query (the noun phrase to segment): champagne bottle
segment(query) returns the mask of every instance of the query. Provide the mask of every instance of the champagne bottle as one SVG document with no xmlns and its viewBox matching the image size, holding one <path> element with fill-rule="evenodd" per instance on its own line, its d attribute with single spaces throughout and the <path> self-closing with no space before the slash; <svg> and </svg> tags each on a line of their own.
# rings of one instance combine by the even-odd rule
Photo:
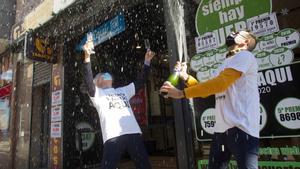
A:
<svg viewBox="0 0 300 169">
<path fill-rule="evenodd" d="M 177 86 L 180 78 L 179 73 L 180 75 L 180 70 L 179 70 L 175 68 L 173 71 L 174 72 L 170 75 L 169 76 L 167 80 L 167 82 L 171 83 L 173 86 Z M 162 92 L 160 93 L 164 96 L 167 95 L 167 92 Z"/>
</svg>

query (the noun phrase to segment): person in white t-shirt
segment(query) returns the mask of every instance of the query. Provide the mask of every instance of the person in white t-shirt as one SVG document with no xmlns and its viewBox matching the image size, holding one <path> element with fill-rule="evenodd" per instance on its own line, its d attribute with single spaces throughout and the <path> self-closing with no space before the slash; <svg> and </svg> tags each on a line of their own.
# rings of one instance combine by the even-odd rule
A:
<svg viewBox="0 0 300 169">
<path fill-rule="evenodd" d="M 91 49 L 93 45 L 91 41 L 87 41 L 83 48 L 84 50 L 84 77 L 89 95 L 99 115 L 104 146 L 103 153 L 103 157 L 101 163 L 101 169 L 116 169 L 118 165 L 123 152 L 127 151 L 131 158 L 134 162 L 137 169 L 151 169 L 151 165 L 142 139 L 141 130 L 136 120 L 130 105 L 129 102 L 130 98 L 134 96 L 136 91 L 144 87 L 150 68 L 150 64 L 155 52 L 149 51 L 145 54 L 145 58 L 143 70 L 137 77 L 137 80 L 123 87 L 115 88 L 112 87 L 112 77 L 109 72 L 102 73 L 98 73 L 93 80 L 93 77 L 90 60 Z"/>
<path fill-rule="evenodd" d="M 200 83 L 194 78 L 186 73 L 186 63 L 177 63 L 177 69 L 181 69 L 180 76 L 186 83 L 188 87 L 183 90 L 179 90 L 166 81 L 159 91 L 168 93 L 165 97 L 182 98 L 206 97 L 215 94 L 215 119 L 216 117 L 215 129 L 211 145 L 208 169 L 221 169 L 226 168 L 231 157 L 233 155 L 237 163 L 239 169 L 251 169 L 258 168 L 259 131 L 260 128 L 259 123 L 260 114 L 259 107 L 259 97 L 257 80 L 258 74 L 258 67 L 255 56 L 250 52 L 256 47 L 256 37 L 251 33 L 247 31 L 241 31 L 237 32 L 232 32 L 226 39 L 226 43 L 229 51 L 226 59 L 222 65 L 217 70 L 214 77 L 206 82 Z"/>
</svg>

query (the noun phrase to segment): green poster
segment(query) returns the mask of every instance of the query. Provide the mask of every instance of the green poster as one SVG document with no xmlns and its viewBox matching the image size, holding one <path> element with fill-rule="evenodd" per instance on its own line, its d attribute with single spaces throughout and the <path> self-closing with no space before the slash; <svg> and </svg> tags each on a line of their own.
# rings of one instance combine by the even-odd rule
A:
<svg viewBox="0 0 300 169">
<path fill-rule="evenodd" d="M 196 22 L 196 28 L 198 35 L 202 35 L 207 32 L 211 32 L 220 31 L 220 29 L 223 29 L 223 32 L 230 32 L 233 28 L 233 30 L 238 29 L 245 29 L 247 24 L 246 25 L 246 20 L 255 16 L 258 16 L 265 13 L 270 13 L 272 9 L 272 0 L 202 0 L 198 8 L 196 15 L 195 24 Z"/>
</svg>

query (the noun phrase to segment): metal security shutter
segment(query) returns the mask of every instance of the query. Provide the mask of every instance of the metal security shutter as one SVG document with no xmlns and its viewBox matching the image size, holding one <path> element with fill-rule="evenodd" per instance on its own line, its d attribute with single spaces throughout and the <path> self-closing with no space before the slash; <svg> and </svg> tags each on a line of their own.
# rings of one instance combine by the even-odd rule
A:
<svg viewBox="0 0 300 169">
<path fill-rule="evenodd" d="M 36 86 L 48 83 L 51 81 L 51 64 L 42 62 L 34 62 L 33 79 L 33 86 Z"/>
</svg>

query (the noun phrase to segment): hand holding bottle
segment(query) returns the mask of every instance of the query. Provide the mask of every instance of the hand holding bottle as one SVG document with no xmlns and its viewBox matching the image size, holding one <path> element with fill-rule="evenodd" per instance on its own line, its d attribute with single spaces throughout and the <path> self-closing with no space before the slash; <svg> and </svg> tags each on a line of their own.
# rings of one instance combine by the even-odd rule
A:
<svg viewBox="0 0 300 169">
<path fill-rule="evenodd" d="M 169 97 L 178 99 L 183 98 L 184 98 L 184 94 L 182 90 L 180 90 L 173 86 L 170 82 L 166 81 L 160 89 L 160 93 L 162 93 L 164 98 L 168 98 Z"/>
<path fill-rule="evenodd" d="M 177 64 L 176 64 L 174 69 L 180 70 L 179 71 L 179 77 L 184 81 L 186 81 L 187 80 L 189 75 L 187 73 L 187 63 L 185 62 L 177 62 Z"/>
</svg>

